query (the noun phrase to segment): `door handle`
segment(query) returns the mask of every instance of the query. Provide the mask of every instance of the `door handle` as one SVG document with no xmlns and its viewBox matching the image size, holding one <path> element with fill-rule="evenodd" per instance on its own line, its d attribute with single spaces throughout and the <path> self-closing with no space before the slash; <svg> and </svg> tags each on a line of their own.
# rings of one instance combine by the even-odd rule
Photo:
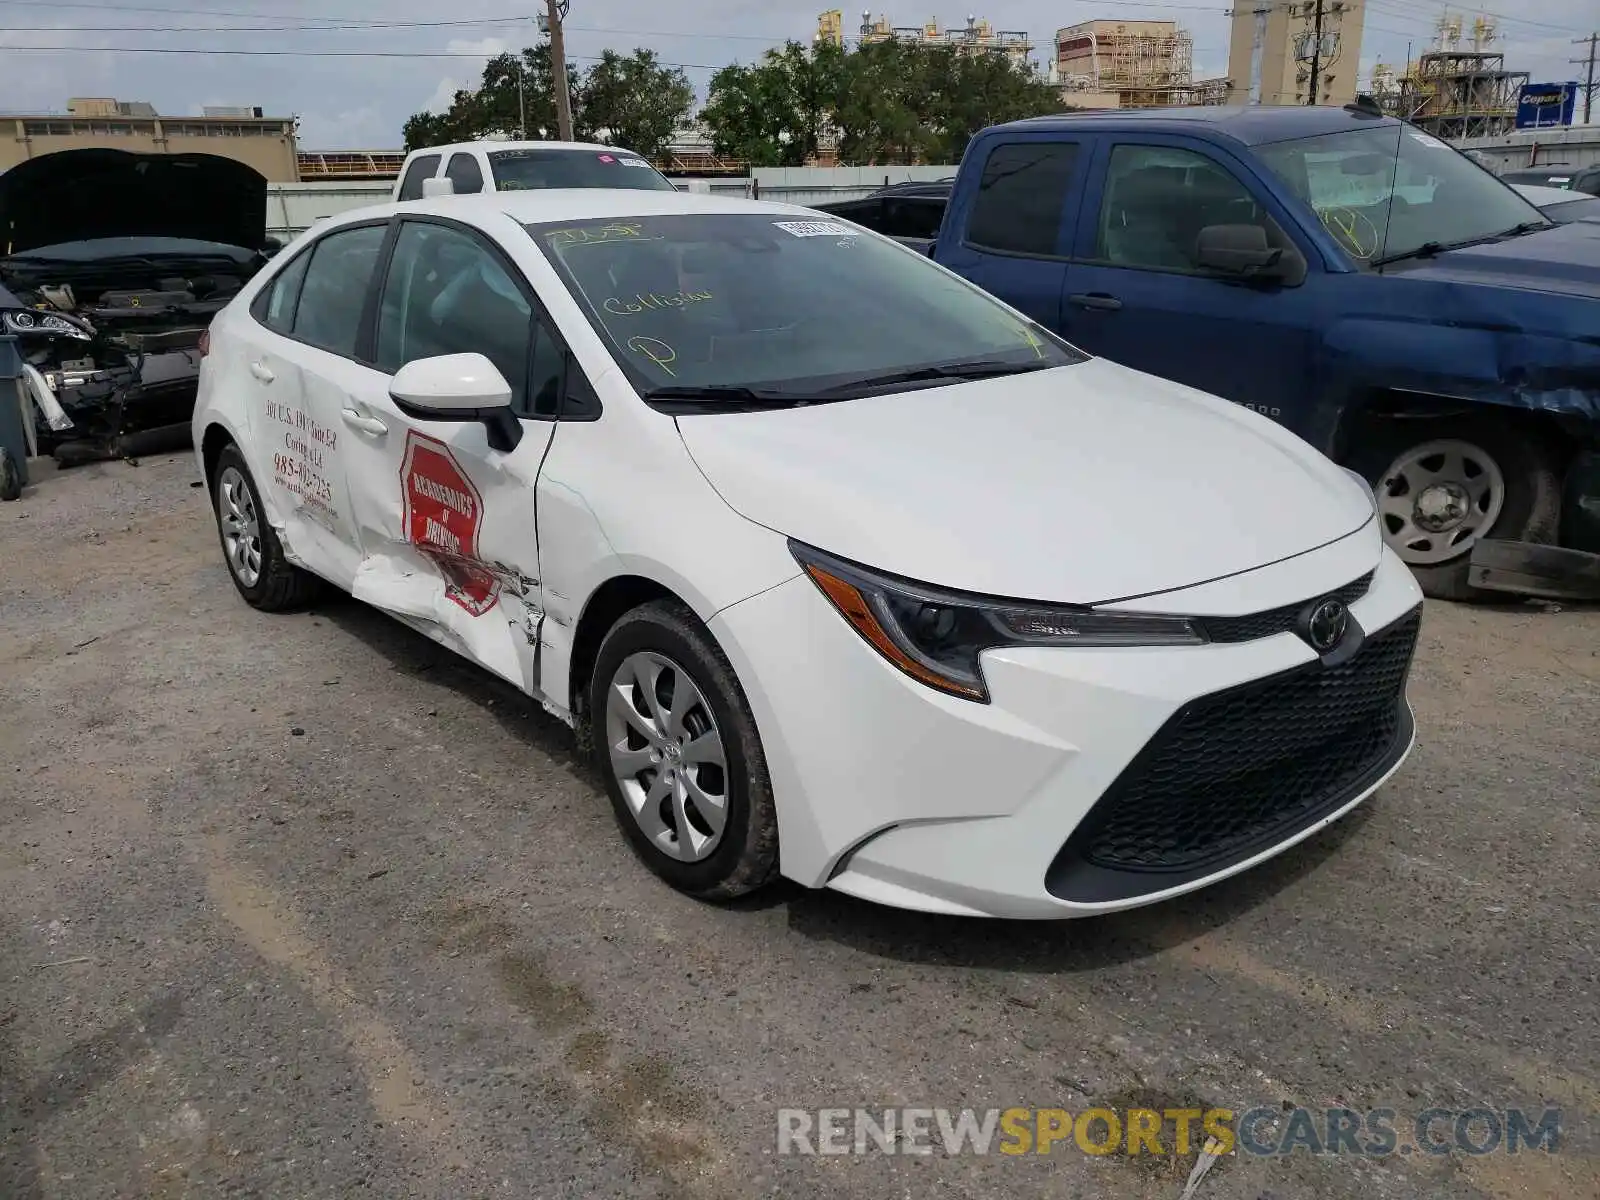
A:
<svg viewBox="0 0 1600 1200">
<path fill-rule="evenodd" d="M 1120 310 L 1122 306 L 1120 299 L 1105 293 L 1089 293 L 1087 294 L 1072 294 L 1067 297 L 1068 302 L 1086 309 L 1094 309 L 1111 311 Z"/>
<path fill-rule="evenodd" d="M 251 362 L 250 371 L 255 378 L 264 383 L 270 383 L 274 381 L 275 375 L 263 362 Z"/>
<path fill-rule="evenodd" d="M 386 434 L 388 427 L 382 420 L 374 417 L 365 416 L 351 408 L 342 408 L 341 413 L 342 418 L 346 424 L 360 431 L 377 436 Z"/>
</svg>

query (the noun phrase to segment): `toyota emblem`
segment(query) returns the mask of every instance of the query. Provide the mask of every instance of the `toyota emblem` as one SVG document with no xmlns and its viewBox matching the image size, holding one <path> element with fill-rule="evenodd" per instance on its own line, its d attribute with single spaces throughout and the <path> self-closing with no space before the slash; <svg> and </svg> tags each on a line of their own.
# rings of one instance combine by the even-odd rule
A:
<svg viewBox="0 0 1600 1200">
<path fill-rule="evenodd" d="M 1327 598 L 1313 603 L 1304 619 L 1304 636 L 1311 646 L 1320 653 L 1325 653 L 1334 648 L 1344 637 L 1349 623 L 1349 614 L 1346 605 L 1336 598 Z"/>
</svg>

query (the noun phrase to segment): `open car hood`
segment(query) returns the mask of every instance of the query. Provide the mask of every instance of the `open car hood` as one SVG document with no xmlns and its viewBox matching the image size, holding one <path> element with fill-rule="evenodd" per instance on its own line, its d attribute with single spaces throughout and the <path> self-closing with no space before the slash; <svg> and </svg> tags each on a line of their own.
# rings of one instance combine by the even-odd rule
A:
<svg viewBox="0 0 1600 1200">
<path fill-rule="evenodd" d="M 93 239 L 121 237 L 176 237 L 261 249 L 265 244 L 267 180 L 258 171 L 238 161 L 210 154 L 146 154 L 110 149 L 91 148 L 56 152 L 23 162 L 0 174 L 0 252 L 10 256 L 40 247 Z"/>
</svg>

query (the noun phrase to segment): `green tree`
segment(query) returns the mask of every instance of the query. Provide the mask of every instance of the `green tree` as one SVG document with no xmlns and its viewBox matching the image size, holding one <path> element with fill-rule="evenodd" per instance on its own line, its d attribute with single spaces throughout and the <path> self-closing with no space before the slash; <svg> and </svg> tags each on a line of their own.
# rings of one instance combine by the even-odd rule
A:
<svg viewBox="0 0 1600 1200">
<path fill-rule="evenodd" d="M 417 113 L 407 120 L 403 130 L 406 150 L 455 141 L 473 140 L 493 135 L 541 140 L 555 139 L 558 135 L 549 45 L 547 41 L 523 50 L 520 55 L 507 52 L 490 59 L 484 68 L 478 89 L 457 91 L 445 113 Z M 568 64 L 568 81 L 571 94 L 575 129 L 583 127 L 583 78 L 576 68 Z"/>
<path fill-rule="evenodd" d="M 682 69 L 661 66 L 652 50 L 637 49 L 626 58 L 608 49 L 588 72 L 582 84 L 584 129 L 607 144 L 628 148 L 648 158 L 657 158 L 667 150 L 677 129 L 686 121 L 693 109 L 694 91 Z"/>
<path fill-rule="evenodd" d="M 808 48 L 793 42 L 765 54 L 757 65 L 726 67 L 713 76 L 703 119 L 710 129 L 717 152 L 761 165 L 798 165 L 814 157 L 825 132 L 837 133 L 841 163 L 874 164 L 958 161 L 972 135 L 987 125 L 1059 110 L 1058 97 L 1031 68 L 999 55 L 965 55 L 950 47 L 886 40 L 847 51 L 827 43 Z"/>
<path fill-rule="evenodd" d="M 701 115 L 712 135 L 714 152 L 762 166 L 799 165 L 814 157 L 833 120 L 845 58 L 844 50 L 828 43 L 808 48 L 793 40 L 780 49 L 768 50 L 755 66 L 734 65 L 721 69 L 711 78 L 707 104 Z"/>
</svg>

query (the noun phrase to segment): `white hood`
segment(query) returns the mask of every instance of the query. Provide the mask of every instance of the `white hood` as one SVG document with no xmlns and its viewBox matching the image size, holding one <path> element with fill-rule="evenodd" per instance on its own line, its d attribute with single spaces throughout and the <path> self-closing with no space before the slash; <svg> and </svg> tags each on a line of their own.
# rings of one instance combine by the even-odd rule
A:
<svg viewBox="0 0 1600 1200">
<path fill-rule="evenodd" d="M 1195 585 L 1302 554 L 1352 533 L 1372 519 L 1370 500 L 1345 472 L 1302 440 L 1252 412 L 1189 388 L 1102 360 L 1093 360 L 1064 368 L 788 410 L 681 416 L 677 422 L 693 459 L 729 505 L 744 517 L 832 554 L 928 584 L 1012 598 L 1092 604 Z"/>
</svg>

